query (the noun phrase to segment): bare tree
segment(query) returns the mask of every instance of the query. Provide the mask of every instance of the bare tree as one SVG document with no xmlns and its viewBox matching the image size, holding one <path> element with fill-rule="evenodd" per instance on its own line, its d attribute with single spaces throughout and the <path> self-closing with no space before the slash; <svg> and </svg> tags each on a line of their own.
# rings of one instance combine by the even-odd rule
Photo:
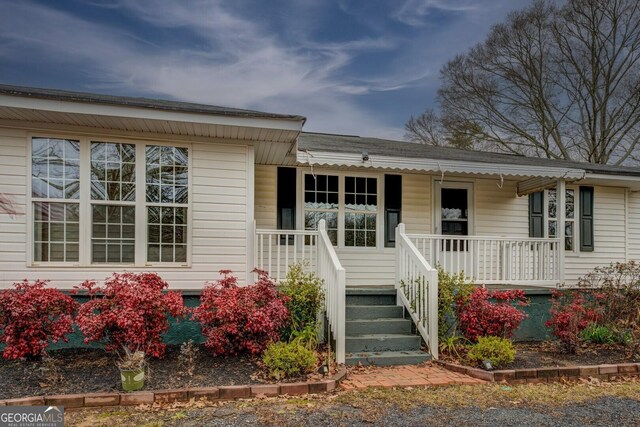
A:
<svg viewBox="0 0 640 427">
<path fill-rule="evenodd" d="M 412 142 L 422 143 L 430 145 L 439 146 L 447 145 L 447 140 L 445 136 L 445 132 L 440 119 L 437 114 L 433 109 L 428 109 L 417 117 L 411 116 L 405 125 L 406 132 L 405 137 Z"/>
<path fill-rule="evenodd" d="M 545 1 L 537 1 L 530 8 L 510 14 L 504 23 L 494 26 L 485 41 L 448 62 L 441 71 L 442 85 L 438 93 L 441 117 L 427 109 L 427 122 L 439 123 L 440 136 L 438 143 L 466 147 L 459 141 L 466 141 L 469 148 L 554 158 L 616 164 L 638 160 L 640 141 L 640 3 L 636 0 L 570 0 L 559 8 Z M 414 129 L 423 122 L 421 115 L 407 122 L 408 138 L 432 144 L 432 140 L 422 138 L 424 128 Z"/>
<path fill-rule="evenodd" d="M 423 113 L 416 117 L 412 116 L 405 125 L 406 134 L 405 138 L 413 142 L 437 146 L 452 146 L 458 148 L 467 149 L 478 148 L 481 144 L 480 136 L 483 134 L 477 124 L 467 121 L 452 123 L 446 121 L 439 117 L 437 113 L 432 109 L 428 109 Z"/>
</svg>

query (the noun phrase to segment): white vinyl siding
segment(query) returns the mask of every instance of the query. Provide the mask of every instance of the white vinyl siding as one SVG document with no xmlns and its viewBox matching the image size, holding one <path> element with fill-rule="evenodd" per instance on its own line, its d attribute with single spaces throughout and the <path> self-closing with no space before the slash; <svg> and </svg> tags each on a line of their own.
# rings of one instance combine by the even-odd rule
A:
<svg viewBox="0 0 640 427">
<path fill-rule="evenodd" d="M 628 197 L 628 231 L 627 235 L 628 255 L 628 259 L 640 262 L 640 192 L 629 192 Z"/>
<path fill-rule="evenodd" d="M 208 281 L 218 279 L 220 269 L 230 269 L 237 273 L 240 283 L 244 283 L 248 249 L 247 243 L 247 184 L 249 147 L 239 144 L 217 143 L 213 140 L 206 142 L 190 142 L 180 137 L 177 145 L 189 144 L 193 155 L 190 185 L 193 197 L 189 219 L 191 224 L 189 237 L 191 256 L 191 266 L 121 267 L 129 271 L 153 271 L 159 273 L 173 289 L 199 289 Z M 5 288 L 22 279 L 47 279 L 57 288 L 69 289 L 87 279 L 102 280 L 113 272 L 118 270 L 117 266 L 57 267 L 33 267 L 28 264 L 27 252 L 32 250 L 25 206 L 27 186 L 27 145 L 32 137 L 25 130 L 0 128 L 0 193 L 12 202 L 17 214 L 0 213 L 0 287 Z M 128 135 L 127 142 L 138 144 L 151 144 L 155 141 L 138 141 Z M 95 140 L 106 139 L 96 134 Z M 162 143 L 170 145 L 172 141 L 163 140 Z M 73 137 L 70 131 L 66 136 Z"/>
<path fill-rule="evenodd" d="M 256 165 L 255 170 L 255 215 L 256 227 L 260 229 L 277 229 L 277 166 Z"/>
<path fill-rule="evenodd" d="M 625 190 L 621 188 L 596 186 L 594 190 L 594 251 L 575 253 L 567 251 L 565 259 L 565 281 L 570 284 L 574 283 L 579 278 L 597 266 L 603 266 L 608 265 L 612 262 L 625 261 Z M 577 242 L 579 243 L 579 236 Z"/>
<path fill-rule="evenodd" d="M 497 187 L 501 180 L 491 179 L 477 179 L 474 186 L 475 194 L 475 235 L 498 236 L 525 238 L 529 237 L 528 208 L 528 197 L 516 197 L 516 181 L 504 180 L 501 188 Z"/>
<path fill-rule="evenodd" d="M 407 233 L 421 233 L 428 234 L 432 233 L 432 211 L 431 207 L 432 193 L 432 179 L 430 175 L 406 174 L 402 174 L 402 204 L 401 221 L 405 224 Z"/>
</svg>

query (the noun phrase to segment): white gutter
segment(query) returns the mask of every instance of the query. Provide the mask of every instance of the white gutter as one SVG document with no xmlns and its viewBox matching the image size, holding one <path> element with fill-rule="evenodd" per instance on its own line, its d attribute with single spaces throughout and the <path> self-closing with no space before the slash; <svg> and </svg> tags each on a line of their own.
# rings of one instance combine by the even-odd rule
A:
<svg viewBox="0 0 640 427">
<path fill-rule="evenodd" d="M 363 162 L 362 154 L 327 152 L 306 150 L 297 152 L 297 162 L 317 166 L 352 167 L 405 170 L 444 173 L 458 173 L 488 175 L 497 175 L 521 177 L 531 177 L 564 178 L 568 180 L 574 180 L 584 178 L 585 170 L 579 169 L 495 163 L 486 163 L 452 160 L 442 160 L 419 158 L 396 157 L 369 155 L 369 161 Z"/>
</svg>

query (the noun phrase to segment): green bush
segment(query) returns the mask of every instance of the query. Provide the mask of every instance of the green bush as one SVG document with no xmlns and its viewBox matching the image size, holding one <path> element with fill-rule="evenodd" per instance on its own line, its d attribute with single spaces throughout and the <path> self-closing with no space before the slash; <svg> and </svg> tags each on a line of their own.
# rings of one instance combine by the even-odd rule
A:
<svg viewBox="0 0 640 427">
<path fill-rule="evenodd" d="M 459 298 L 465 299 L 470 296 L 474 288 L 474 284 L 466 279 L 464 272 L 453 274 L 449 274 L 440 266 L 438 266 L 438 335 L 440 340 L 446 339 L 455 323 L 455 301 Z"/>
<path fill-rule="evenodd" d="M 593 323 L 588 326 L 581 332 L 580 337 L 583 341 L 591 343 L 602 344 L 612 344 L 616 342 L 615 332 L 606 326 Z"/>
<path fill-rule="evenodd" d="M 285 280 L 281 285 L 280 292 L 289 298 L 285 304 L 290 314 L 290 324 L 283 334 L 283 340 L 287 341 L 301 334 L 308 334 L 309 329 L 316 333 L 318 325 L 318 314 L 322 311 L 324 299 L 323 284 L 322 279 L 318 278 L 313 272 L 305 273 L 303 263 L 299 263 L 291 265 Z"/>
<path fill-rule="evenodd" d="M 317 358 L 313 350 L 307 349 L 301 339 L 295 339 L 288 343 L 283 342 L 271 343 L 264 352 L 263 359 L 271 377 L 277 380 L 289 377 L 305 374 L 311 372 L 317 364 Z"/>
<path fill-rule="evenodd" d="M 632 337 L 628 331 L 618 331 L 614 328 L 605 325 L 601 325 L 594 323 L 592 323 L 583 330 L 580 335 L 581 340 L 588 343 L 601 344 L 628 344 L 631 340 Z"/>
<path fill-rule="evenodd" d="M 487 336 L 485 337 L 479 337 L 477 343 L 470 347 L 467 357 L 469 361 L 475 364 L 479 364 L 485 360 L 489 360 L 496 369 L 512 363 L 515 359 L 516 351 L 511 341 L 504 338 L 492 336 Z"/>
</svg>

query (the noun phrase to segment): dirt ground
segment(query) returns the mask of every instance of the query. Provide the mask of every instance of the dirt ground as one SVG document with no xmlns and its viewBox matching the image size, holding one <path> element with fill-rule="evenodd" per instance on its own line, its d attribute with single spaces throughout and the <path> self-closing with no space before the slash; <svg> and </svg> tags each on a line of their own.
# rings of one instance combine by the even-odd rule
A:
<svg viewBox="0 0 640 427">
<path fill-rule="evenodd" d="M 88 349 L 64 349 L 50 352 L 50 357 L 42 361 L 8 361 L 0 358 L 0 399 L 28 396 L 113 391 L 121 391 L 120 375 L 116 366 L 117 356 L 100 349 Z M 164 359 L 150 359 L 148 374 L 145 384 L 145 390 L 202 386 L 212 386 L 261 383 L 270 381 L 259 359 L 247 356 L 231 357 L 211 357 L 204 348 L 198 348 L 191 368 L 181 360 L 179 348 L 169 347 Z M 288 379 L 288 381 L 298 381 L 321 376 L 312 374 L 308 376 Z"/>
<path fill-rule="evenodd" d="M 516 357 L 513 363 L 502 367 L 499 369 L 514 369 L 548 367 L 558 367 L 638 362 L 629 348 L 619 345 L 602 345 L 592 344 L 581 346 L 575 354 L 566 353 L 558 342 L 520 342 L 514 344 L 516 349 Z M 462 353 L 458 356 L 444 353 L 441 357 L 445 360 L 467 365 Z"/>
</svg>

